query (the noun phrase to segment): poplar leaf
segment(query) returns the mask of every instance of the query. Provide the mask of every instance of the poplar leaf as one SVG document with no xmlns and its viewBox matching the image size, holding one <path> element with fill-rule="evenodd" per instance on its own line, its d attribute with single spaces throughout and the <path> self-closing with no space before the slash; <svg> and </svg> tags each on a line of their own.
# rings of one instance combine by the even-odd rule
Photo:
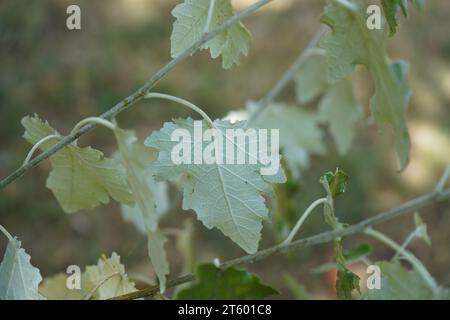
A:
<svg viewBox="0 0 450 320">
<path fill-rule="evenodd" d="M 30 257 L 21 246 L 21 242 L 16 239 L 10 238 L 4 256 L 0 265 L 0 300 L 41 300 L 45 299 L 38 291 L 39 282 L 43 281 L 39 270 L 30 263 Z"/>
<path fill-rule="evenodd" d="M 173 25 L 173 30 L 171 36 L 171 54 L 172 58 L 176 57 L 186 49 L 201 38 L 205 31 L 207 20 L 210 0 L 186 0 L 173 9 L 172 14 L 176 19 Z M 248 55 L 250 34 L 242 23 L 237 23 L 216 36 L 201 47 L 201 49 L 209 49 L 213 60 L 222 54 L 222 65 L 224 69 L 230 69 L 234 64 L 239 65 L 239 58 L 240 54 Z M 215 4 L 209 31 L 220 26 L 227 20 L 234 16 L 234 11 L 230 0 L 217 0 Z"/>
<path fill-rule="evenodd" d="M 272 104 L 263 110 L 261 114 L 256 119 L 253 125 L 258 128 L 275 129 L 280 129 L 280 146 L 285 160 L 290 170 L 297 179 L 300 175 L 300 169 L 308 168 L 310 155 L 321 155 L 325 153 L 326 149 L 321 131 L 317 125 L 318 121 L 318 116 L 311 112 L 303 110 L 298 107 L 281 104 Z"/>
<path fill-rule="evenodd" d="M 327 90 L 328 86 L 327 68 L 326 61 L 325 52 L 323 49 L 316 48 L 306 51 L 294 78 L 296 86 L 296 95 L 298 103 L 304 104 L 309 102 L 320 95 Z"/>
<path fill-rule="evenodd" d="M 331 133 L 335 140 L 338 151 L 340 155 L 345 155 L 350 148 L 355 135 L 355 125 L 362 115 L 362 111 L 361 106 L 357 103 L 353 93 L 352 84 L 350 79 L 343 79 L 334 84 L 329 84 L 326 56 L 326 52 L 322 49 L 314 48 L 307 51 L 300 65 L 295 78 L 296 86 L 297 101 L 302 104 L 309 102 L 320 95 L 324 94 L 319 103 L 318 117 L 320 122 L 329 124 Z"/>
<path fill-rule="evenodd" d="M 115 132 L 118 144 L 119 150 L 118 158 L 122 163 L 126 170 L 128 183 L 132 192 L 136 199 L 136 203 L 133 208 L 124 204 L 126 215 L 137 227 L 145 232 L 148 230 L 152 231 L 156 231 L 158 227 L 158 221 L 160 217 L 168 207 L 167 201 L 167 194 L 162 194 L 159 200 L 154 194 L 160 192 L 158 184 L 154 179 L 150 164 L 156 160 L 158 153 L 157 149 L 147 147 L 139 142 L 134 132 L 124 130 L 117 128 Z M 143 221 L 143 225 L 139 224 Z M 162 205 L 159 208 L 158 204 Z"/>
<path fill-rule="evenodd" d="M 175 179 L 183 174 L 187 177 L 181 181 L 184 193 L 183 200 L 183 210 L 193 209 L 206 227 L 210 229 L 216 227 L 246 251 L 250 253 L 256 252 L 261 235 L 262 221 L 268 219 L 268 212 L 263 195 L 268 195 L 273 192 L 271 183 L 282 183 L 286 180 L 281 169 L 273 176 L 261 175 L 260 170 L 264 167 L 261 163 L 240 165 L 230 164 L 230 159 L 220 164 L 216 162 L 212 164 L 195 164 L 191 157 L 188 165 L 184 163 L 176 165 L 172 162 L 171 154 L 174 147 L 182 145 L 191 151 L 199 147 L 202 156 L 207 147 L 212 145 L 215 151 L 214 142 L 209 142 L 205 148 L 200 145 L 201 141 L 195 141 L 193 119 L 188 119 L 179 119 L 174 122 L 167 122 L 160 131 L 152 133 L 145 141 L 146 145 L 160 150 L 158 158 L 152 165 L 155 175 L 162 179 Z M 235 149 L 234 162 L 236 164 L 237 150 L 245 150 L 244 155 L 249 159 L 249 140 L 243 132 L 239 133 L 235 131 L 237 135 L 230 145 Z M 246 122 L 237 122 L 233 124 L 227 121 L 217 120 L 213 124 L 219 131 L 225 146 L 226 144 L 225 133 L 227 129 L 243 129 Z M 185 129 L 189 136 L 186 140 L 172 141 L 171 136 L 175 129 Z M 199 127 L 203 132 L 211 127 L 203 120 Z M 245 139 L 245 145 L 239 145 L 236 149 L 236 141 L 240 138 Z M 226 150 L 222 150 L 222 154 L 226 155 Z"/>
<path fill-rule="evenodd" d="M 134 283 L 129 280 L 125 270 L 124 265 L 120 263 L 120 257 L 114 251 L 109 259 L 105 256 L 103 256 L 99 259 L 97 265 L 89 266 L 86 267 L 86 275 L 92 284 L 93 288 L 97 288 L 93 296 L 94 299 L 104 300 L 136 291 Z"/>
<path fill-rule="evenodd" d="M 407 270 L 398 262 L 388 262 L 384 261 L 376 264 L 380 267 L 381 275 L 381 285 L 380 289 L 368 289 L 362 298 L 372 300 L 422 300 L 435 299 L 440 297 L 434 297 L 433 293 L 421 276 L 415 269 Z"/>
<path fill-rule="evenodd" d="M 164 246 L 167 241 L 166 236 L 159 230 L 154 232 L 150 231 L 148 233 L 148 250 L 149 256 L 151 260 L 156 274 L 159 280 L 160 288 L 160 292 L 163 293 L 166 288 L 166 284 L 167 276 L 169 273 L 169 266 L 167 256 L 165 251 Z"/>
<path fill-rule="evenodd" d="M 409 97 L 409 92 L 406 80 L 406 67 L 402 64 L 392 64 L 385 53 L 386 39 L 383 30 L 369 30 L 366 26 L 366 19 L 363 5 L 353 0 L 333 0 L 326 8 L 320 20 L 331 27 L 332 31 L 323 36 L 319 45 L 326 50 L 329 82 L 334 83 L 349 76 L 357 64 L 364 64 L 371 73 L 375 86 L 375 94 L 371 100 L 371 110 L 377 124 L 382 129 L 387 125 L 391 126 L 394 132 L 396 149 L 400 159 L 400 169 L 403 170 L 409 162 L 409 153 L 410 143 L 408 130 L 405 120 L 404 110 Z"/>
<path fill-rule="evenodd" d="M 263 299 L 267 297 L 279 293 L 274 289 L 261 283 L 259 278 L 255 275 L 249 272 L 232 267 L 222 270 L 212 264 L 201 264 L 196 270 L 197 283 L 188 288 L 180 290 L 175 298 L 178 300 L 254 300 Z"/>
<path fill-rule="evenodd" d="M 49 158 L 53 168 L 47 180 L 46 186 L 52 191 L 65 212 L 72 213 L 82 209 L 92 209 L 101 203 L 105 204 L 109 202 L 109 196 L 120 202 L 132 205 L 134 201 L 134 197 L 130 192 L 126 180 L 126 174 L 124 169 L 118 160 L 104 157 L 103 153 L 90 147 L 81 148 L 77 146 L 76 141 L 59 150 Z M 22 124 L 25 128 L 24 138 L 33 145 L 43 138 L 49 135 L 58 134 L 47 122 L 44 122 L 35 115 L 34 117 L 27 116 L 22 119 Z M 56 142 L 50 140 L 42 144 L 40 148 L 45 151 L 52 146 Z"/>
<path fill-rule="evenodd" d="M 318 113 L 319 121 L 328 124 L 332 135 L 335 141 L 339 154 L 344 155 L 348 152 L 355 137 L 355 129 L 356 123 L 362 118 L 362 108 L 356 101 L 354 97 L 351 83 L 349 79 L 344 79 L 331 86 L 326 94 L 320 101 Z"/>
</svg>

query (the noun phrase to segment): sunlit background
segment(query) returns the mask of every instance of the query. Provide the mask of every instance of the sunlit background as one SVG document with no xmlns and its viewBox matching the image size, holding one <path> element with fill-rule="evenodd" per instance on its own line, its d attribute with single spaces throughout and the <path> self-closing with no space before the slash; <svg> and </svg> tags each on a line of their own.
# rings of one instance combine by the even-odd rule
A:
<svg viewBox="0 0 450 320">
<path fill-rule="evenodd" d="M 5 177 L 22 163 L 31 146 L 22 138 L 21 117 L 35 113 L 47 120 L 62 133 L 66 133 L 82 118 L 102 113 L 136 89 L 170 59 L 170 34 L 174 19 L 169 12 L 181 1 L 156 0 L 64 1 L 1 0 L 0 5 L 0 178 Z M 302 171 L 302 179 L 276 189 L 282 196 L 273 220 L 292 224 L 310 203 L 324 194 L 318 180 L 321 174 L 338 166 L 350 175 L 348 192 L 337 200 L 337 213 L 342 221 L 353 223 L 432 190 L 450 159 L 450 2 L 446 0 L 429 0 L 422 14 L 413 8 L 407 21 L 402 17 L 399 33 L 389 42 L 389 53 L 394 58 L 410 62 L 410 83 L 414 94 L 406 112 L 412 141 L 411 162 L 404 172 L 398 173 L 398 162 L 389 131 L 380 133 L 371 121 L 368 105 L 374 87 L 364 68 L 358 68 L 355 77 L 355 94 L 364 106 L 365 118 L 359 123 L 356 139 L 347 157 L 339 157 L 330 134 L 325 135 L 328 150 L 326 155 L 312 158 L 310 168 Z M 118 253 L 138 287 L 145 286 L 142 277 L 154 281 L 155 277 L 147 256 L 146 241 L 129 223 L 123 221 L 118 204 L 114 202 L 72 215 L 65 214 L 45 184 L 50 168 L 48 160 L 38 166 L 0 192 L 0 224 L 19 237 L 35 265 L 45 277 L 63 271 L 71 264 L 83 266 L 95 263 L 101 254 Z M 248 58 L 242 57 L 240 66 L 227 71 L 222 69 L 220 59 L 212 60 L 206 51 L 198 52 L 175 68 L 154 89 L 184 98 L 200 106 L 213 118 L 224 117 L 229 111 L 242 109 L 248 100 L 257 100 L 265 95 L 299 54 L 320 26 L 319 17 L 326 1 L 310 0 L 277 0 L 258 11 L 244 21 L 253 36 Z M 172 186 L 170 213 L 163 219 L 163 227 L 185 230 L 182 234 L 171 236 L 168 246 L 172 277 L 191 270 L 193 264 L 218 258 L 222 261 L 243 255 L 243 251 L 217 230 L 206 230 L 192 211 L 181 211 L 181 193 Z M 272 257 L 247 267 L 280 291 L 282 298 L 298 298 L 285 280 L 289 275 L 305 287 L 311 298 L 334 298 L 332 274 L 314 275 L 310 269 L 333 259 L 332 244 L 307 248 L 283 257 Z M 448 201 L 421 209 L 432 240 L 431 248 L 419 241 L 412 242 L 411 249 L 425 264 L 442 285 L 450 287 L 450 206 Z M 135 129 L 142 139 L 174 117 L 197 116 L 186 109 L 172 103 L 157 100 L 140 102 L 117 118 L 122 127 Z M 115 140 L 107 130 L 98 128 L 80 139 L 80 146 L 91 145 L 110 155 L 115 151 Z M 379 228 L 400 243 L 415 225 L 410 215 L 384 224 Z M 69 4 L 79 4 L 82 12 L 82 31 L 69 31 L 66 27 L 66 9 Z M 372 242 L 375 248 L 371 260 L 389 259 L 394 252 L 362 236 L 354 236 L 347 246 Z M 260 248 L 273 245 L 284 236 L 275 223 L 266 223 Z M 305 224 L 301 237 L 327 230 L 319 212 Z M 277 100 L 295 103 L 294 86 L 290 85 Z M 234 0 L 235 10 L 242 10 L 256 0 Z M 4 252 L 6 241 L 0 236 L 0 257 Z M 192 246 L 194 263 L 189 262 L 189 246 Z M 363 276 L 364 268 L 354 264 L 354 269 Z M 316 103 L 298 107 L 315 110 Z"/>
</svg>

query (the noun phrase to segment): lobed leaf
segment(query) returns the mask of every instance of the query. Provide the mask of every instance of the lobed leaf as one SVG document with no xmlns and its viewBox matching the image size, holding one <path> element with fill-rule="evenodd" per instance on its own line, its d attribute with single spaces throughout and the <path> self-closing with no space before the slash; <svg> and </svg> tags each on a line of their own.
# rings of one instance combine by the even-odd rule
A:
<svg viewBox="0 0 450 320">
<path fill-rule="evenodd" d="M 119 161 L 114 159 L 104 157 L 103 153 L 90 147 L 82 148 L 77 146 L 75 141 L 61 149 L 49 158 L 53 168 L 47 180 L 47 187 L 52 191 L 65 212 L 72 213 L 82 209 L 92 209 L 101 203 L 105 204 L 109 202 L 109 196 L 116 200 L 130 205 L 134 203 L 134 198 L 129 189 L 126 179 L 126 173 L 123 167 Z M 25 129 L 24 137 L 30 144 L 35 144 L 43 138 L 49 135 L 58 134 L 47 122 L 44 122 L 35 115 L 34 117 L 27 116 L 22 119 L 22 124 Z M 53 145 L 54 141 L 47 141 L 41 145 L 41 149 L 45 151 Z"/>
<path fill-rule="evenodd" d="M 348 152 L 355 137 L 356 131 L 356 123 L 362 118 L 362 108 L 356 101 L 353 94 L 352 85 L 349 79 L 342 79 L 333 86 L 332 85 L 319 104 L 318 116 L 320 122 L 328 124 L 332 135 L 336 143 L 337 149 L 340 155 L 344 155 Z"/>
<path fill-rule="evenodd" d="M 391 63 L 385 52 L 386 40 L 383 30 L 369 30 L 365 24 L 364 5 L 354 0 L 332 0 L 325 10 L 321 18 L 322 22 L 330 26 L 332 31 L 322 37 L 319 46 L 326 50 L 329 81 L 334 83 L 349 76 L 357 64 L 364 64 L 371 73 L 376 88 L 375 93 L 371 100 L 371 110 L 377 124 L 382 129 L 387 125 L 391 126 L 394 132 L 396 149 L 400 159 L 400 169 L 404 169 L 409 161 L 409 153 L 410 143 L 408 130 L 405 120 L 404 110 L 410 94 L 406 80 L 407 69 L 403 63 Z"/>
<path fill-rule="evenodd" d="M 173 25 L 173 30 L 171 36 L 171 54 L 172 58 L 176 57 L 194 43 L 199 40 L 204 33 L 208 15 L 210 0 L 186 0 L 173 9 L 172 14 L 176 19 Z M 209 49 L 213 60 L 222 54 L 222 65 L 224 69 L 230 69 L 234 64 L 239 65 L 239 58 L 240 54 L 248 55 L 250 34 L 242 23 L 237 23 L 204 44 L 200 49 Z M 220 26 L 227 20 L 234 16 L 234 11 L 230 0 L 217 0 L 215 4 L 210 25 L 210 30 L 214 29 Z"/>
<path fill-rule="evenodd" d="M 261 163 L 241 165 L 225 164 L 193 164 L 182 164 L 176 165 L 172 162 L 171 153 L 173 149 L 179 142 L 170 140 L 175 129 L 185 129 L 194 137 L 194 121 L 190 119 L 179 119 L 174 122 L 164 124 L 163 128 L 146 139 L 146 145 L 160 150 L 157 161 L 152 164 L 155 175 L 163 179 L 174 179 L 184 174 L 186 178 L 181 182 L 184 194 L 183 199 L 183 210 L 192 209 L 196 211 L 198 217 L 208 229 L 216 227 L 246 251 L 250 253 L 256 252 L 261 235 L 262 221 L 268 219 L 268 212 L 263 195 L 268 195 L 272 193 L 272 187 L 270 183 L 281 183 L 285 181 L 284 173 L 280 170 L 275 176 L 263 176 L 260 172 L 262 167 Z M 239 122 L 232 124 L 228 121 L 216 120 L 213 125 L 220 131 L 224 141 L 226 129 L 243 129 L 246 122 Z M 191 150 L 195 150 L 194 144 L 199 141 L 192 139 L 187 142 Z M 238 135 L 246 140 L 245 150 L 249 150 L 248 145 L 249 141 L 245 138 L 244 131 Z M 203 132 L 210 127 L 203 120 L 202 125 Z M 232 142 L 233 148 L 237 144 Z M 206 149 L 203 145 L 202 152 Z M 247 151 L 246 156 L 250 156 Z"/>
</svg>

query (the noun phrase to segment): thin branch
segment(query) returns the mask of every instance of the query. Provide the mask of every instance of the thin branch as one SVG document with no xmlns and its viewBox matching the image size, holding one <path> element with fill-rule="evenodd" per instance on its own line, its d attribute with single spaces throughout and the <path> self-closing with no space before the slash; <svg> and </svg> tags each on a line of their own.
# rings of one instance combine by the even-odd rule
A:
<svg viewBox="0 0 450 320">
<path fill-rule="evenodd" d="M 284 254 L 290 251 L 297 250 L 314 245 L 326 243 L 340 237 L 352 235 L 364 232 L 369 227 L 377 225 L 392 219 L 401 215 L 415 211 L 427 205 L 450 199 L 450 188 L 440 191 L 434 191 L 404 203 L 398 207 L 378 214 L 371 218 L 362 221 L 356 224 L 344 229 L 335 230 L 318 234 L 313 236 L 295 241 L 288 244 L 280 244 L 270 248 L 262 250 L 254 254 L 248 255 L 222 263 L 220 267 L 224 269 L 229 267 L 252 263 L 266 258 L 275 254 Z M 155 285 L 135 292 L 113 298 L 117 300 L 125 300 L 136 299 L 156 295 L 159 291 L 159 285 Z M 166 289 L 173 287 L 196 280 L 193 274 L 189 274 L 167 281 Z"/>
<path fill-rule="evenodd" d="M 436 186 L 435 190 L 438 192 L 443 190 L 450 176 L 450 165 L 448 165 L 445 171 L 441 177 L 437 185 Z"/>
<path fill-rule="evenodd" d="M 195 52 L 204 44 L 225 30 L 247 17 L 260 8 L 273 0 L 260 0 L 226 21 L 219 27 L 206 33 L 198 40 L 188 48 L 164 66 L 145 83 L 142 87 L 118 103 L 113 107 L 98 117 L 110 120 L 120 113 L 141 100 L 148 92 L 152 88 L 169 72 L 177 65 Z M 0 189 L 2 189 L 23 175 L 32 168 L 81 136 L 96 127 L 96 123 L 90 123 L 79 129 L 79 130 L 61 138 L 61 140 L 53 146 L 34 158 L 26 164 L 17 169 L 7 177 L 0 181 Z"/>
</svg>

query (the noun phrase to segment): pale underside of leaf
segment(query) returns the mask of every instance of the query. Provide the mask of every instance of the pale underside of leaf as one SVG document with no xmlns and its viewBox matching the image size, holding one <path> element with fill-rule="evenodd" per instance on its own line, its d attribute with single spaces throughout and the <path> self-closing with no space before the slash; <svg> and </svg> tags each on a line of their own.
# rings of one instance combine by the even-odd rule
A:
<svg viewBox="0 0 450 320">
<path fill-rule="evenodd" d="M 171 37 L 171 56 L 174 58 L 188 48 L 195 42 L 200 39 L 205 30 L 210 2 L 209 0 L 185 0 L 183 3 L 178 5 L 173 9 L 172 14 L 176 19 L 173 26 L 173 31 Z M 221 55 L 223 60 L 222 64 L 225 69 L 231 68 L 233 64 L 239 65 L 239 58 L 240 54 L 248 55 L 250 33 L 241 23 L 237 23 L 207 42 L 200 48 L 205 49 L 210 49 L 211 57 L 216 58 Z M 232 6 L 230 0 L 220 0 L 215 2 L 214 9 L 210 26 L 210 30 L 217 28 L 234 15 L 234 11 Z"/>
<path fill-rule="evenodd" d="M 352 85 L 349 79 L 344 79 L 332 86 L 321 100 L 319 104 L 319 118 L 321 122 L 328 123 L 330 128 L 331 133 L 335 140 L 338 151 L 340 155 L 345 155 L 350 148 L 355 136 L 355 126 L 362 116 L 362 108 L 355 100 L 352 89 Z"/>
<path fill-rule="evenodd" d="M 309 167 L 310 155 L 321 155 L 325 153 L 326 149 L 323 139 L 322 133 L 318 126 L 318 117 L 315 113 L 303 110 L 299 107 L 280 104 L 272 104 L 263 111 L 254 122 L 254 126 L 259 128 L 276 129 L 280 129 L 280 145 L 284 157 L 289 168 L 295 177 L 299 177 L 301 170 Z"/>
<path fill-rule="evenodd" d="M 151 262 L 160 281 L 161 292 L 164 292 L 165 288 L 166 277 L 169 273 L 169 267 L 165 250 L 164 249 L 164 244 L 167 240 L 158 228 L 159 219 L 168 207 L 166 190 L 160 188 L 166 182 L 156 182 L 153 176 L 153 172 L 150 165 L 156 160 L 158 153 L 157 149 L 147 147 L 144 145 L 139 144 L 134 132 L 122 130 L 117 128 L 115 132 L 119 147 L 119 157 L 127 171 L 128 181 L 131 189 L 136 198 L 136 206 L 132 208 L 127 206 L 123 210 L 123 215 L 132 221 L 140 231 L 147 235 L 148 239 L 148 251 Z"/>
<path fill-rule="evenodd" d="M 323 93 L 328 87 L 327 67 L 326 62 L 325 51 L 319 48 L 315 48 L 307 51 L 304 56 L 294 78 L 296 85 L 296 94 L 297 100 L 301 105 L 309 102 Z"/>
<path fill-rule="evenodd" d="M 199 218 L 207 228 L 216 227 L 245 250 L 252 253 L 257 251 L 263 220 L 267 219 L 268 213 L 263 196 L 272 193 L 272 188 L 269 182 L 278 183 L 284 182 L 284 175 L 281 170 L 274 176 L 264 176 L 260 175 L 261 164 L 249 165 L 215 164 L 186 164 L 174 165 L 171 159 L 171 150 L 179 142 L 171 141 L 171 133 L 178 128 L 187 129 L 193 137 L 193 119 L 184 120 L 180 119 L 173 123 L 166 123 L 160 131 L 152 134 L 146 141 L 146 145 L 160 149 L 158 160 L 153 165 L 156 175 L 166 179 L 173 179 L 183 174 L 189 175 L 183 182 L 183 209 L 195 209 Z M 216 120 L 213 125 L 225 135 L 225 130 L 243 128 L 245 123 L 241 122 L 231 124 L 226 121 Z M 203 123 L 203 131 L 208 128 L 205 121 Z M 194 138 L 190 143 L 194 151 Z"/>
<path fill-rule="evenodd" d="M 166 288 L 166 280 L 169 273 L 169 266 L 166 252 L 164 248 L 165 244 L 167 240 L 166 236 L 159 230 L 154 232 L 148 232 L 148 252 L 154 268 L 156 274 L 159 280 L 160 288 L 160 292 L 163 293 Z"/>
<path fill-rule="evenodd" d="M 16 239 L 12 239 L 8 243 L 4 257 L 0 265 L 0 300 L 40 300 L 45 299 L 38 293 L 38 287 L 42 279 L 40 271 L 30 263 L 30 257 L 21 246 L 21 242 Z"/>
<path fill-rule="evenodd" d="M 326 50 L 329 81 L 333 83 L 349 76 L 357 64 L 364 64 L 370 72 L 375 85 L 375 94 L 371 100 L 371 110 L 377 124 L 382 130 L 386 125 L 391 126 L 394 132 L 396 149 L 400 159 L 400 168 L 404 170 L 409 160 L 409 150 L 410 144 L 408 130 L 405 119 L 404 111 L 409 95 L 406 82 L 406 74 L 399 78 L 385 53 L 386 36 L 383 30 L 369 30 L 366 26 L 365 8 L 361 3 L 351 0 L 333 0 L 326 8 L 321 20 L 333 29 L 320 40 L 320 47 Z"/>
<path fill-rule="evenodd" d="M 363 296 L 364 299 L 376 300 L 380 299 L 385 300 L 409 300 L 438 298 L 439 297 L 434 297 L 432 292 L 419 273 L 415 270 L 407 270 L 398 262 L 388 262 L 384 261 L 376 264 L 380 267 L 381 275 L 381 285 L 380 289 L 369 289 Z"/>
</svg>

